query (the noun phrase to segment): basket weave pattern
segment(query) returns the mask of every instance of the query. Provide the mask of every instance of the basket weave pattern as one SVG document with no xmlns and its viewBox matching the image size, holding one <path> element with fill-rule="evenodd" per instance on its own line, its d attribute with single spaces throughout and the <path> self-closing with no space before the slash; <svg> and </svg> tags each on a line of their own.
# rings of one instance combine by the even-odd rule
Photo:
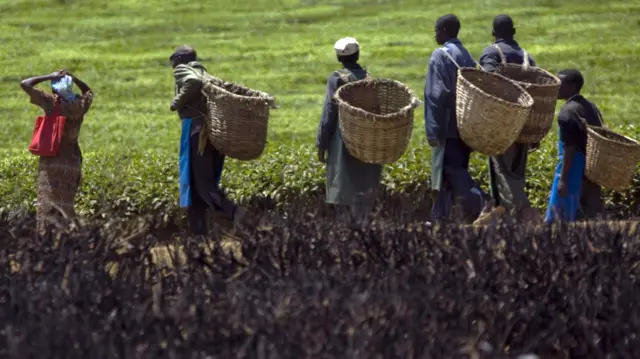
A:
<svg viewBox="0 0 640 359">
<path fill-rule="evenodd" d="M 409 88 L 400 82 L 388 79 L 365 79 L 352 82 L 340 87 L 335 96 L 339 109 L 339 127 L 347 149 L 351 155 L 366 163 L 387 164 L 395 162 L 403 155 L 407 148 L 410 139 L 413 126 L 413 114 L 418 102 Z"/>
<path fill-rule="evenodd" d="M 235 84 L 211 81 L 204 84 L 202 92 L 207 98 L 207 127 L 210 141 L 215 148 L 231 158 L 244 161 L 256 159 L 263 153 L 266 144 L 269 114 L 269 104 L 274 101 L 268 94 Z"/>
<path fill-rule="evenodd" d="M 537 67 L 529 66 L 523 66 L 515 64 L 503 64 L 498 67 L 497 73 L 515 81 L 525 89 L 532 97 L 534 101 L 529 117 L 524 125 L 516 142 L 526 144 L 538 143 L 547 135 L 551 128 L 554 120 L 557 97 L 561 82 L 556 76 L 545 70 Z"/>
<path fill-rule="evenodd" d="M 629 185 L 636 171 L 637 164 L 640 160 L 640 144 L 636 141 L 630 138 L 618 134 L 606 128 L 589 126 L 587 132 L 586 165 L 585 174 L 588 179 L 606 188 L 614 190 L 622 190 Z"/>
<path fill-rule="evenodd" d="M 499 155 L 505 152 L 516 140 L 529 116 L 534 99 L 516 82 L 498 74 L 486 72 L 475 68 L 460 68 L 458 72 L 456 102 L 457 125 L 461 139 L 470 147 L 476 151 L 489 156 Z"/>
</svg>

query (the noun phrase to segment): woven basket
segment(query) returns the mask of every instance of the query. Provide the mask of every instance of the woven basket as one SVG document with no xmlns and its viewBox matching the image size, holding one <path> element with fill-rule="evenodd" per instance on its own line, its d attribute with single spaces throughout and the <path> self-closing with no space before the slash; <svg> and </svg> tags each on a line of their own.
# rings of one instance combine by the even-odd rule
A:
<svg viewBox="0 0 640 359">
<path fill-rule="evenodd" d="M 239 160 L 252 160 L 258 158 L 263 152 L 266 144 L 269 115 L 269 108 L 274 106 L 274 99 L 266 93 L 249 89 L 240 85 L 218 81 L 209 81 L 204 84 L 202 91 L 207 99 L 207 128 L 210 140 L 213 146 L 227 156 Z"/>
<path fill-rule="evenodd" d="M 622 190 L 629 185 L 636 171 L 637 164 L 640 160 L 640 144 L 636 141 L 630 138 L 616 133 L 606 128 L 598 127 L 588 126 L 587 134 L 586 161 L 586 165 L 585 174 L 588 179 L 604 187 L 614 190 Z"/>
<path fill-rule="evenodd" d="M 349 153 L 361 161 L 368 163 L 383 164 L 393 163 L 403 155 L 407 148 L 412 133 L 414 109 L 421 103 L 413 94 L 409 88 L 400 82 L 388 79 L 376 79 L 370 78 L 349 83 L 340 87 L 334 96 L 339 108 L 339 126 L 344 142 Z"/>
<path fill-rule="evenodd" d="M 498 66 L 497 73 L 515 81 L 527 91 L 532 97 L 534 102 L 528 119 L 524 125 L 516 142 L 526 144 L 539 143 L 548 133 L 552 126 L 554 120 L 557 97 L 561 82 L 555 75 L 541 68 L 532 66 L 524 66 L 516 64 L 503 64 Z"/>
<path fill-rule="evenodd" d="M 529 116 L 534 101 L 530 94 L 514 81 L 500 75 L 473 68 L 458 68 L 456 104 L 457 126 L 462 140 L 475 151 L 490 156 L 502 154 L 515 142 Z"/>
</svg>

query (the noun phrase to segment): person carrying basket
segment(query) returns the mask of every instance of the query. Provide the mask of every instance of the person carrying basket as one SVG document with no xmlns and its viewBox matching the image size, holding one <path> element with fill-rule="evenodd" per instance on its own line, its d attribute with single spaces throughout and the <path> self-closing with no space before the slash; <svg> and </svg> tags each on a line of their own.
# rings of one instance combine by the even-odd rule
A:
<svg viewBox="0 0 640 359">
<path fill-rule="evenodd" d="M 531 207 L 525 189 L 526 166 L 529 152 L 538 148 L 539 144 L 531 145 L 515 143 L 500 155 L 489 157 L 489 167 L 490 187 L 495 207 L 492 211 L 482 215 L 475 224 L 486 224 L 491 223 L 506 212 L 512 214 L 518 219 L 529 222 L 542 222 L 541 214 Z M 494 18 L 492 34 L 495 38 L 495 42 L 483 50 L 479 62 L 483 69 L 490 72 L 496 72 L 501 64 L 524 64 L 526 56 L 530 66 L 537 66 L 532 56 L 522 49 L 514 38 L 516 31 L 512 19 L 507 15 L 499 15 Z"/>
<path fill-rule="evenodd" d="M 381 180 L 382 165 L 363 162 L 350 154 L 344 143 L 338 123 L 338 106 L 333 99 L 336 92 L 343 85 L 350 82 L 365 79 L 368 75 L 367 71 L 358 64 L 360 49 L 359 44 L 355 38 L 347 37 L 337 41 L 334 46 L 338 61 L 342 64 L 343 68 L 331 74 L 327 80 L 324 103 L 316 140 L 319 161 L 326 164 L 326 203 L 346 207 L 350 209 L 354 226 L 366 222 L 375 200 L 375 196 Z"/>
<path fill-rule="evenodd" d="M 425 127 L 428 143 L 432 147 L 431 170 L 431 183 L 435 196 L 431 217 L 431 221 L 441 221 L 449 219 L 458 219 L 471 224 L 488 204 L 487 196 L 469 173 L 469 161 L 472 150 L 460 137 L 456 121 L 456 91 L 457 71 L 459 67 L 476 67 L 476 62 L 458 38 L 460 23 L 456 15 L 450 14 L 439 18 L 435 25 L 435 39 L 442 47 L 435 50 L 430 57 L 424 91 L 425 107 Z M 453 208 L 457 214 L 450 215 Z"/>
<path fill-rule="evenodd" d="M 207 72 L 206 68 L 197 61 L 197 53 L 195 49 L 186 45 L 182 45 L 170 56 L 175 80 L 175 96 L 171 102 L 170 111 L 177 111 L 182 123 L 182 131 L 180 147 L 180 206 L 188 208 L 189 227 L 194 234 L 203 235 L 207 233 L 206 213 L 208 208 L 213 208 L 233 220 L 235 225 L 241 225 L 244 218 L 244 209 L 230 201 L 219 187 L 219 183 L 222 173 L 225 155 L 212 146 L 208 139 L 204 130 L 207 107 L 207 99 L 202 93 L 203 82 L 212 78 Z"/>
<path fill-rule="evenodd" d="M 587 125 L 600 127 L 604 125 L 601 114 L 597 106 L 581 95 L 580 91 L 584 84 L 584 79 L 580 71 L 573 69 L 568 69 L 559 72 L 558 77 L 561 81 L 558 98 L 566 100 L 558 115 L 559 136 L 558 149 L 558 157 L 559 161 L 555 173 L 545 220 L 548 223 L 559 221 L 572 221 L 597 217 L 604 209 L 601 187 L 584 176 L 586 161 L 587 133 Z"/>
</svg>

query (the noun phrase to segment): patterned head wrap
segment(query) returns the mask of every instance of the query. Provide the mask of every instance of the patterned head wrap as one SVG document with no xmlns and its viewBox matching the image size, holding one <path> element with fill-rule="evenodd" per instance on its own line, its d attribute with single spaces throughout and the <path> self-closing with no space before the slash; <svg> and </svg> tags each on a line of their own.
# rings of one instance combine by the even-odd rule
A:
<svg viewBox="0 0 640 359">
<path fill-rule="evenodd" d="M 70 76 L 66 75 L 61 78 L 52 82 L 51 85 L 53 91 L 58 95 L 68 102 L 75 102 L 75 95 L 73 91 L 73 80 Z"/>
</svg>

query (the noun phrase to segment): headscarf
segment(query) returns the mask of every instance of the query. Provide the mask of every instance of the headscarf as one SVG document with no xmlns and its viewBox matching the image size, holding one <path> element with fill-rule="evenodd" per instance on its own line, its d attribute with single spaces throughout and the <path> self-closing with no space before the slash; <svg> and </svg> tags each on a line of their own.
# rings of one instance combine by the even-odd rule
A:
<svg viewBox="0 0 640 359">
<path fill-rule="evenodd" d="M 65 75 L 59 79 L 51 82 L 51 86 L 53 91 L 67 102 L 75 102 L 75 95 L 73 91 L 73 79 L 69 75 Z"/>
</svg>

